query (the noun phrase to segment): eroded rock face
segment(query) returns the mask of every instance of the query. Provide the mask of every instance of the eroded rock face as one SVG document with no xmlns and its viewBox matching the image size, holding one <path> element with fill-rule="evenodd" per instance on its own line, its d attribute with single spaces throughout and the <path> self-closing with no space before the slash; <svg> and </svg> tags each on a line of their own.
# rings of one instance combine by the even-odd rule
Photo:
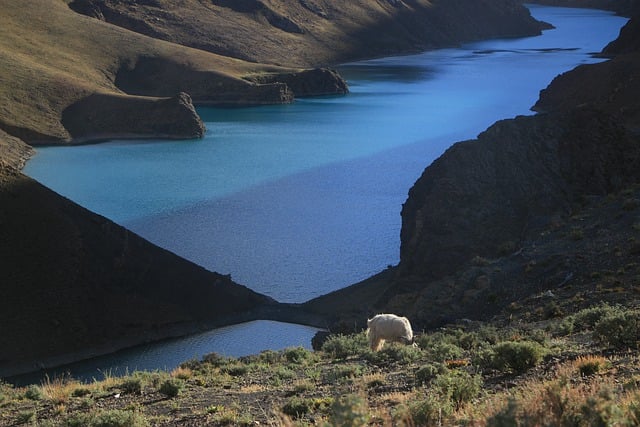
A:
<svg viewBox="0 0 640 427">
<path fill-rule="evenodd" d="M 81 100 L 64 110 L 62 114 L 62 123 L 72 137 L 72 142 L 76 143 L 104 139 L 129 138 L 165 138 L 178 139 L 199 138 L 203 136 L 205 131 L 204 124 L 196 112 L 190 97 L 184 92 L 169 98 L 126 97 L 109 94 L 95 94 Z"/>
<path fill-rule="evenodd" d="M 428 167 L 412 188 L 402 210 L 401 253 L 400 270 L 403 274 L 435 279 L 451 273 L 476 256 L 492 258 L 515 249 L 531 230 L 542 227 L 554 213 L 569 214 L 575 201 L 586 194 L 607 194 L 640 179 L 640 145 L 616 119 L 601 111 L 589 109 L 577 109 L 565 113 L 523 117 L 497 122 L 475 140 L 456 143 Z"/>
</svg>

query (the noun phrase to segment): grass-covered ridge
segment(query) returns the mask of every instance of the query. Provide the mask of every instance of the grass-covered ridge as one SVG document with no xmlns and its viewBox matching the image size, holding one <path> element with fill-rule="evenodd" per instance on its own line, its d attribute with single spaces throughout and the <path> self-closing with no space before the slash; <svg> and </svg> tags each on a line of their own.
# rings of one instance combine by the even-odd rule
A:
<svg viewBox="0 0 640 427">
<path fill-rule="evenodd" d="M 552 321 L 526 323 L 514 318 L 487 323 L 464 323 L 417 335 L 417 347 L 390 344 L 377 353 L 369 351 L 364 333 L 331 336 L 319 351 L 292 348 L 239 358 L 227 358 L 214 353 L 198 361 L 187 361 L 171 372 L 136 372 L 121 378 L 109 376 L 86 385 L 70 378 L 52 379 L 40 385 L 17 388 L 3 383 L 0 389 L 0 425 L 27 424 L 47 426 L 242 425 L 445 425 L 500 426 L 531 425 L 580 426 L 602 425 L 631 426 L 640 423 L 640 364 L 638 335 L 640 309 L 600 304 Z"/>
<path fill-rule="evenodd" d="M 251 74 L 282 69 L 253 64 L 151 38 L 78 14 L 70 9 L 65 2 L 57 0 L 35 0 L 27 2 L 11 0 L 3 3 L 0 18 L 0 128 L 30 143 L 68 141 L 72 138 L 61 122 L 62 113 L 67 107 L 92 94 L 112 95 L 117 98 L 126 96 L 116 83 L 117 73 L 135 66 L 141 59 L 153 58 L 180 71 L 172 76 L 173 80 L 166 76 L 162 81 L 150 81 L 149 85 L 168 85 L 191 94 L 193 98 L 215 97 L 220 91 L 210 89 L 217 87 L 233 88 L 239 98 L 243 88 L 251 89 L 252 85 L 241 77 Z M 205 77 L 209 87 L 203 88 L 200 83 Z M 164 96 L 176 96 L 177 90 Z"/>
</svg>

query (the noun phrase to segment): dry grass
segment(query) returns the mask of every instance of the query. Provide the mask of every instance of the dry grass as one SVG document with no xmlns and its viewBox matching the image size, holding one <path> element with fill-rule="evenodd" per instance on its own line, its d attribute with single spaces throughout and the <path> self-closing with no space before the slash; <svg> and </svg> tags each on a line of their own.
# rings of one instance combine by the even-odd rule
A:
<svg viewBox="0 0 640 427">
<path fill-rule="evenodd" d="M 241 77 L 247 74 L 274 69 L 154 39 L 75 13 L 64 2 L 57 0 L 30 0 L 28 6 L 20 0 L 3 1 L 0 17 L 0 82 L 0 127 L 15 135 L 18 129 L 29 130 L 19 134 L 32 142 L 42 140 L 69 140 L 69 134 L 60 122 L 62 112 L 66 107 L 92 93 L 122 93 L 114 84 L 117 71 L 126 64 L 134 64 L 140 56 L 163 58 L 185 66 L 189 69 L 208 72 L 212 81 L 244 83 Z"/>
</svg>

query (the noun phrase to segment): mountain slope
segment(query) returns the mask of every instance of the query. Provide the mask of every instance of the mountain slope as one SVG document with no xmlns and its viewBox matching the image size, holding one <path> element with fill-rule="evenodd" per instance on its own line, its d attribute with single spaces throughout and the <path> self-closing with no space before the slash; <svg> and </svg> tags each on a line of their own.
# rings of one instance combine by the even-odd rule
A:
<svg viewBox="0 0 640 427">
<path fill-rule="evenodd" d="M 204 129 L 191 104 L 191 99 L 197 103 L 249 104 L 291 102 L 293 94 L 286 85 L 279 83 L 255 84 L 243 78 L 258 73 L 294 71 L 248 63 L 154 39 L 74 13 L 64 2 L 52 0 L 32 0 L 27 3 L 16 0 L 3 2 L 3 11 L 0 18 L 0 129 L 29 143 L 63 143 L 122 136 L 191 138 L 201 136 Z M 77 108 L 87 111 L 88 102 L 97 109 L 86 125 L 81 135 L 77 129 L 68 129 L 62 115 L 82 101 L 85 105 Z M 110 123 L 107 116 L 119 110 L 126 110 L 133 120 Z M 156 97 L 175 98 L 177 102 L 158 104 Z M 159 132 L 140 123 L 164 126 Z M 146 74 L 144 80 L 138 77 L 141 68 Z M 177 97 L 180 92 L 186 92 L 192 97 Z M 179 115 L 186 116 L 189 126 L 179 127 L 186 122 Z M 94 103 L 96 96 L 105 102 Z M 164 113 L 158 115 L 159 104 Z M 129 95 L 145 96 L 135 98 Z"/>
<path fill-rule="evenodd" d="M 188 0 L 159 0 L 136 2 L 117 0 L 71 0 L 70 7 L 79 12 L 150 36 L 217 53 L 256 62 L 296 66 L 316 66 L 453 45 L 480 38 L 519 36 L 538 34 L 542 27 L 518 2 L 510 0 L 353 0 L 345 3 L 332 0 L 214 0 L 210 1 Z"/>
<path fill-rule="evenodd" d="M 22 370 L 35 370 L 38 366 L 66 362 L 173 335 L 198 331 L 201 326 L 219 324 L 265 304 L 274 303 L 271 299 L 232 282 L 229 277 L 210 272 L 152 244 L 101 216 L 94 214 L 49 190 L 10 167 L 0 166 L 0 268 L 2 272 L 0 308 L 0 376 Z"/>
</svg>

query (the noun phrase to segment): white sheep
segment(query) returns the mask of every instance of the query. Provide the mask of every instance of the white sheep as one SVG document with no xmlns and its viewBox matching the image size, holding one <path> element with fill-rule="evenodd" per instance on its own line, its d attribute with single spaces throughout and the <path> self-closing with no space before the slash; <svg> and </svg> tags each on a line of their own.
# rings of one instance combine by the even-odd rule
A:
<svg viewBox="0 0 640 427">
<path fill-rule="evenodd" d="M 379 351 L 383 346 L 385 341 L 396 342 L 402 342 L 406 344 L 413 343 L 413 333 L 411 325 L 409 321 L 406 317 L 401 317 L 394 314 L 379 314 L 368 320 L 367 323 L 368 328 L 366 332 L 372 351 Z"/>
</svg>

